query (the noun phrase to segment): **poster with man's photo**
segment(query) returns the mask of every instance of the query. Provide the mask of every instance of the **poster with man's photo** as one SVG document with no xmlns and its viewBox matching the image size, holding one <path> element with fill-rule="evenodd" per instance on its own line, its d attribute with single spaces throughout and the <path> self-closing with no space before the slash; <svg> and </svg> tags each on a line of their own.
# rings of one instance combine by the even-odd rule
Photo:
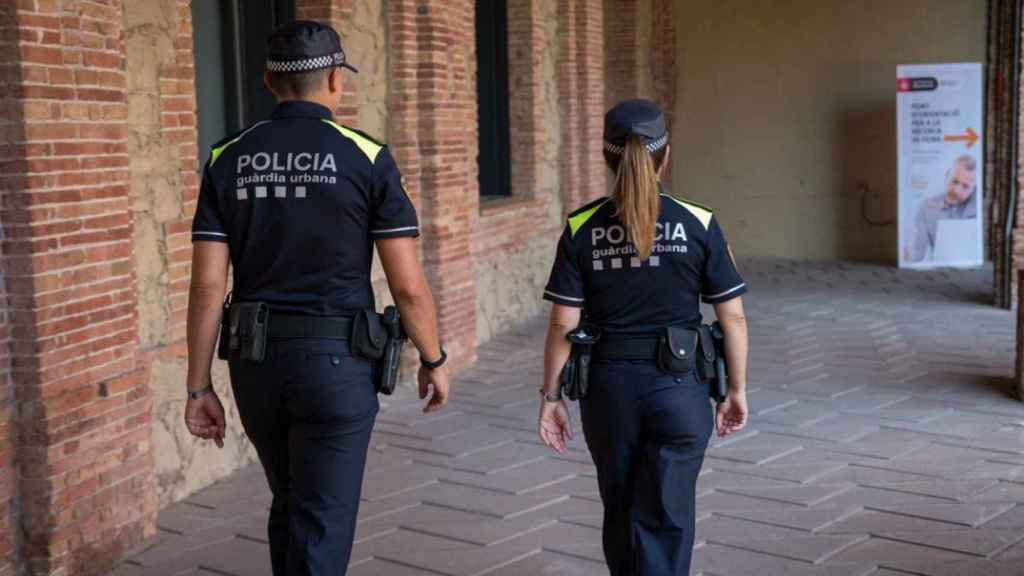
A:
<svg viewBox="0 0 1024 576">
<path fill-rule="evenodd" d="M 982 211 L 983 175 L 983 72 L 981 64 L 916 65 L 898 66 L 897 73 L 899 264 L 901 268 L 970 267 L 982 265 L 984 256 Z"/>
</svg>

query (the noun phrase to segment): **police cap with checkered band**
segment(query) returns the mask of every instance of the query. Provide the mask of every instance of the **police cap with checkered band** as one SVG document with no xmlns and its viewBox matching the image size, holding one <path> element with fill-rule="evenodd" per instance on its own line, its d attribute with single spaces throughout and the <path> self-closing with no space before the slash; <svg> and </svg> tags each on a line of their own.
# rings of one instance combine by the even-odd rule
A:
<svg viewBox="0 0 1024 576">
<path fill-rule="evenodd" d="M 631 136 L 639 136 L 651 153 L 657 152 L 668 143 L 668 134 L 664 115 L 656 104 L 648 100 L 636 99 L 621 102 L 609 110 L 605 116 L 604 129 L 604 150 L 612 154 L 619 155 L 623 153 L 627 139 Z"/>
<path fill-rule="evenodd" d="M 343 67 L 355 72 L 359 71 L 347 62 L 338 33 L 330 26 L 314 21 L 298 20 L 278 28 L 268 37 L 266 69 L 271 72 L 306 72 L 336 67 Z"/>
</svg>

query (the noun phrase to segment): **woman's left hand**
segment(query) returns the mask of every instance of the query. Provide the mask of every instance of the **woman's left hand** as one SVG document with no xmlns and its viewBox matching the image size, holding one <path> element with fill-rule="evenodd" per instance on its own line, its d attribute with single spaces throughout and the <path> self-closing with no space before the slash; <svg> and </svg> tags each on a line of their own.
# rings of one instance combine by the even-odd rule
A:
<svg viewBox="0 0 1024 576">
<path fill-rule="evenodd" d="M 539 423 L 539 434 L 544 443 L 559 453 L 567 452 L 566 443 L 573 438 L 569 411 L 564 400 L 550 402 L 542 400 L 540 408 Z"/>
</svg>

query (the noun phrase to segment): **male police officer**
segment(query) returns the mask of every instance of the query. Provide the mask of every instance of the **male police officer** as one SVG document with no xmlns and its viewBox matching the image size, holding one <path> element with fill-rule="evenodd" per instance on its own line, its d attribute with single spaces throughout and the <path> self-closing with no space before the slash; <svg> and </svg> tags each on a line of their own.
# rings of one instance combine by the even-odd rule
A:
<svg viewBox="0 0 1024 576">
<path fill-rule="evenodd" d="M 370 434 L 378 408 L 371 363 L 350 354 L 353 317 L 375 306 L 369 275 L 375 242 L 404 325 L 423 362 L 419 377 L 421 399 L 434 387 L 426 412 L 441 408 L 449 394 L 446 355 L 438 341 L 435 306 L 417 257 L 418 226 L 415 211 L 402 187 L 400 174 L 387 148 L 364 135 L 332 121 L 342 93 L 341 67 L 349 68 L 336 31 L 317 22 L 299 21 L 276 30 L 269 38 L 266 83 L 279 102 L 270 118 L 216 144 L 205 167 L 193 229 L 194 254 L 188 317 L 188 362 L 186 422 L 191 434 L 223 443 L 225 413 L 210 383 L 209 371 L 217 338 L 229 259 L 234 269 L 233 299 L 237 306 L 257 312 L 238 320 L 233 307 L 231 337 L 258 342 L 253 325 L 267 329 L 265 344 L 230 357 L 231 380 L 242 423 L 259 456 L 274 496 L 268 528 L 274 576 L 344 574 L 349 561 Z"/>
</svg>

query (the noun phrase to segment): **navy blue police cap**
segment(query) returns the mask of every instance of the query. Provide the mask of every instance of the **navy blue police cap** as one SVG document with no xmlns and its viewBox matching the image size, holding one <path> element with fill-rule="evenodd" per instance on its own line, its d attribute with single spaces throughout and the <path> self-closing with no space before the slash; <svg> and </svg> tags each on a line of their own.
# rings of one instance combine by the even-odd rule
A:
<svg viewBox="0 0 1024 576">
<path fill-rule="evenodd" d="M 338 33 L 330 26 L 314 21 L 297 20 L 276 29 L 268 36 L 266 70 L 273 72 L 305 72 L 336 67 L 343 67 L 355 72 L 359 71 L 347 62 Z"/>
<path fill-rule="evenodd" d="M 658 151 L 668 143 L 668 134 L 664 114 L 656 104 L 648 100 L 636 99 L 621 102 L 609 110 L 605 116 L 604 129 L 604 150 L 612 154 L 618 155 L 623 153 L 627 139 L 632 136 L 639 136 L 651 153 Z"/>
</svg>

